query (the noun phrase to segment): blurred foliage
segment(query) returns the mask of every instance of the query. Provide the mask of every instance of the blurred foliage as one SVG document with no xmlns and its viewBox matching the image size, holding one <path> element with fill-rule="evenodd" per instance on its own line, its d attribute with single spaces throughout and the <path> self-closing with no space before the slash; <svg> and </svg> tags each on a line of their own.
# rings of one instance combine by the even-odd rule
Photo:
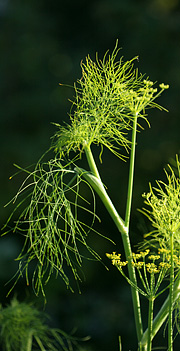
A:
<svg viewBox="0 0 180 351">
<path fill-rule="evenodd" d="M 50 317 L 44 314 L 38 310 L 35 306 L 25 303 L 21 303 L 15 298 L 13 298 L 8 306 L 4 307 L 0 306 L 0 343 L 3 351 L 28 351 L 37 350 L 42 351 L 46 350 L 57 351 L 69 351 L 76 350 L 83 351 L 84 349 L 79 345 L 75 336 L 68 335 L 61 330 L 53 328 L 46 324 L 46 320 Z M 80 341 L 87 341 L 85 339 Z"/>
<path fill-rule="evenodd" d="M 133 229 L 133 243 L 140 237 L 139 231 L 142 227 L 146 232 L 146 224 L 137 216 L 136 208 L 142 206 L 141 194 L 148 189 L 148 182 L 163 177 L 162 169 L 172 156 L 180 152 L 179 139 L 179 129 L 180 125 L 179 112 L 180 68 L 179 60 L 180 54 L 180 0 L 126 0 L 73 1 L 25 0 L 0 0 L 0 46 L 1 50 L 0 71 L 0 137 L 1 157 L 0 188 L 1 198 L 0 203 L 1 225 L 5 222 L 12 208 L 3 208 L 4 204 L 13 197 L 21 181 L 21 175 L 9 181 L 9 176 L 16 172 L 13 162 L 23 167 L 36 162 L 44 151 L 48 150 L 55 128 L 50 122 L 60 123 L 67 121 L 70 104 L 67 100 L 73 96 L 73 89 L 66 87 L 60 87 L 58 83 L 71 84 L 81 76 L 80 61 L 89 53 L 93 60 L 97 50 L 101 59 L 107 49 L 113 50 L 117 38 L 125 59 L 129 59 L 139 54 L 139 70 L 143 73 L 147 72 L 152 80 L 169 84 L 171 88 L 157 101 L 171 112 L 151 111 L 149 118 L 152 128 L 144 125 L 145 129 L 138 137 L 138 143 L 133 208 L 136 212 L 132 219 Z M 83 335 L 91 334 L 93 351 L 118 349 L 118 333 L 122 329 L 122 340 L 124 351 L 129 347 L 133 350 L 134 328 L 132 312 L 128 297 L 129 292 L 117 273 L 113 272 L 112 276 L 98 263 L 88 262 L 85 268 L 86 281 L 82 287 L 82 297 L 76 294 L 72 295 L 56 280 L 51 282 L 51 287 L 48 291 L 49 301 L 47 307 L 61 328 L 76 326 Z M 103 155 L 103 166 L 100 165 L 100 172 L 118 209 L 124 211 L 123 199 L 125 199 L 128 164 L 120 163 L 106 150 Z M 21 238 L 1 238 L 0 251 L 2 251 L 0 277 L 3 283 L 11 278 L 13 268 L 11 262 L 22 245 Z M 118 241 L 117 232 L 98 201 L 97 206 L 98 214 L 102 219 L 103 233 L 112 232 L 113 240 Z M 109 244 L 93 235 L 91 239 L 99 251 L 106 252 Z M 19 285 L 19 295 L 32 294 L 25 286 L 25 279 Z M 1 300 L 5 299 L 6 287 L 1 292 Z M 130 313 L 131 319 L 127 319 L 127 313 Z M 127 339 L 131 332 L 131 340 Z"/>
</svg>

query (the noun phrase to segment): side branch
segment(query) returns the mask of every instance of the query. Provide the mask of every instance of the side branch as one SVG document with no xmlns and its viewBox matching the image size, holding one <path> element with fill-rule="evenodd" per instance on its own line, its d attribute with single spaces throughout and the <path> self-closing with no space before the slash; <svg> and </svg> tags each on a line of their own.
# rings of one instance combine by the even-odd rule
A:
<svg viewBox="0 0 180 351">
<path fill-rule="evenodd" d="M 136 285 L 136 276 L 134 268 L 131 263 L 132 252 L 129 237 L 128 229 L 125 225 L 124 221 L 120 216 L 115 208 L 104 187 L 100 179 L 95 176 L 91 173 L 84 170 L 76 167 L 75 170 L 82 176 L 83 176 L 96 192 L 98 194 L 110 215 L 122 236 L 123 244 L 125 252 L 126 258 L 129 262 L 128 266 L 129 276 L 130 280 Z M 136 325 L 138 340 L 139 341 L 141 340 L 143 332 L 141 316 L 140 307 L 139 293 L 136 289 L 132 288 L 132 296 L 134 311 Z"/>
</svg>

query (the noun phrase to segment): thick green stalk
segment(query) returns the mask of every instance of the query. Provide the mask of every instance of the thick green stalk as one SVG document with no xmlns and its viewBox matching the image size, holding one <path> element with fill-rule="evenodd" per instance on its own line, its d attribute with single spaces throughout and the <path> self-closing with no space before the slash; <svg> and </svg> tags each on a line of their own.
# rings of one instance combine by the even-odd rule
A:
<svg viewBox="0 0 180 351">
<path fill-rule="evenodd" d="M 85 149 L 85 151 L 90 169 L 92 173 L 90 173 L 85 170 L 81 168 L 75 168 L 75 170 L 83 176 L 93 188 L 99 196 L 104 204 L 106 208 L 120 232 L 124 233 L 124 235 L 126 234 L 127 230 L 127 228 L 126 228 L 123 220 L 118 213 L 108 195 L 102 182 L 96 165 L 89 145 Z"/>
<path fill-rule="evenodd" d="M 130 242 L 128 229 L 124 222 L 118 213 L 114 206 L 105 189 L 101 180 L 91 151 L 90 146 L 86 146 L 85 151 L 89 165 L 90 169 L 93 174 L 87 173 L 88 172 L 82 173 L 84 177 L 91 185 L 98 194 L 104 204 L 110 215 L 116 225 L 122 236 L 123 243 L 126 257 L 130 264 L 128 265 L 129 277 L 132 282 L 136 285 L 136 277 L 135 270 L 131 263 L 132 252 Z M 135 319 L 137 334 L 138 341 L 140 341 L 142 337 L 143 332 L 141 316 L 140 309 L 140 305 L 139 294 L 136 289 L 132 288 L 132 296 L 133 304 Z"/>
<path fill-rule="evenodd" d="M 85 143 L 84 145 L 86 156 L 91 172 L 100 180 L 101 180 L 96 164 L 92 153 L 91 150 L 90 146 Z"/>
<path fill-rule="evenodd" d="M 169 308 L 168 327 L 168 349 L 169 351 L 173 351 L 173 301 L 174 283 L 174 270 L 173 251 L 173 233 L 170 233 L 170 243 L 171 259 L 170 278 L 169 297 Z"/>
<path fill-rule="evenodd" d="M 27 347 L 26 351 L 32 351 L 32 340 L 33 336 L 32 338 L 32 332 L 30 332 L 28 338 L 27 343 Z M 24 346 L 23 344 L 22 351 L 24 351 Z"/>
</svg>

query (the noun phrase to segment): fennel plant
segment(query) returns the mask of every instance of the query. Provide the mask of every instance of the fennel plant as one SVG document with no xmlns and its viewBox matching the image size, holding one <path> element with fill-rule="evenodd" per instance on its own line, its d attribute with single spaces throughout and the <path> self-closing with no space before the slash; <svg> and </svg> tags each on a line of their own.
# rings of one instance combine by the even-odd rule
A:
<svg viewBox="0 0 180 351">
<path fill-rule="evenodd" d="M 179 229 L 180 165 L 177 157 L 177 176 L 170 166 L 167 172 L 167 183 L 157 182 L 157 188 L 150 187 L 150 192 L 144 195 L 146 204 L 151 209 L 145 208 L 141 211 L 149 218 L 155 230 L 148 234 L 144 242 L 137 253 L 132 250 L 131 243 L 130 223 L 131 213 L 137 132 L 141 130 L 141 122 L 143 118 L 149 125 L 147 110 L 151 108 L 164 109 L 155 101 L 169 86 L 162 83 L 158 87 L 148 78 L 141 74 L 134 67 L 137 57 L 125 62 L 122 58 L 118 59 L 119 51 L 117 44 L 111 55 L 107 52 L 101 61 L 97 56 L 94 62 L 88 55 L 85 62 L 81 62 L 82 76 L 74 85 L 75 96 L 72 105 L 69 124 L 60 125 L 56 123 L 57 130 L 54 136 L 50 151 L 54 151 L 54 155 L 49 161 L 40 160 L 32 171 L 25 169 L 27 175 L 12 202 L 20 201 L 15 209 L 23 207 L 22 211 L 14 227 L 14 231 L 23 233 L 25 237 L 25 242 L 21 252 L 17 259 L 20 263 L 17 280 L 25 270 L 27 282 L 29 285 L 29 265 L 35 261 L 33 276 L 31 278 L 34 291 L 38 295 L 41 291 L 45 298 L 45 286 L 53 274 L 61 277 L 68 288 L 72 289 L 71 284 L 72 277 L 77 281 L 81 281 L 81 270 L 85 249 L 97 260 L 102 259 L 88 243 L 88 238 L 93 230 L 98 234 L 93 226 L 95 221 L 100 219 L 96 213 L 96 196 L 98 195 L 114 222 L 122 239 L 126 261 L 121 260 L 122 247 L 117 253 L 106 254 L 131 286 L 131 290 L 137 336 L 137 350 L 142 351 L 151 351 L 153 339 L 164 322 L 168 320 L 168 343 L 167 350 L 173 351 L 173 311 L 180 296 L 179 271 L 180 264 L 179 243 Z M 99 162 L 105 147 L 118 157 L 120 162 L 127 159 L 130 153 L 129 164 L 129 178 L 127 184 L 127 195 L 125 215 L 119 214 L 112 201 L 101 178 L 92 150 L 92 144 L 100 146 Z M 147 298 L 149 302 L 148 323 L 145 329 L 142 318 L 143 314 L 141 307 L 141 295 Z M 154 316 L 154 302 L 164 290 L 169 291 L 168 295 L 158 313 Z M 91 192 L 92 207 L 81 192 L 83 185 Z M 85 155 L 87 163 L 86 169 L 81 167 L 81 158 Z M 9 231 L 8 224 L 13 217 L 14 211 L 7 221 L 5 234 Z M 87 213 L 89 222 L 82 221 L 83 213 Z M 69 276 L 66 269 L 67 265 L 71 270 L 73 276 Z M 167 280 L 167 287 L 161 284 Z"/>
</svg>

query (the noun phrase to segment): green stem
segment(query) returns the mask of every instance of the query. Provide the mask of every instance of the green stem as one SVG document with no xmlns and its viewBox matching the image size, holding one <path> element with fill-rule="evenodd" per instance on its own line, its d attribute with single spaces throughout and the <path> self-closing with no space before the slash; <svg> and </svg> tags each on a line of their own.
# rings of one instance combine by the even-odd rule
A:
<svg viewBox="0 0 180 351">
<path fill-rule="evenodd" d="M 151 351 L 152 347 L 152 332 L 153 316 L 154 300 L 154 296 L 153 296 L 149 298 L 149 303 L 148 320 L 148 338 L 147 351 Z"/>
<path fill-rule="evenodd" d="M 37 342 L 37 343 L 39 346 L 41 351 L 46 351 L 46 350 L 43 345 L 40 338 L 36 335 L 35 338 Z"/>
<path fill-rule="evenodd" d="M 85 151 L 89 165 L 90 169 L 93 174 L 86 172 L 83 173 L 81 169 L 81 173 L 84 177 L 91 185 L 98 194 L 105 206 L 110 215 L 117 227 L 122 236 L 123 243 L 126 257 L 129 263 L 128 267 L 129 275 L 130 280 L 137 286 L 135 270 L 131 263 L 132 252 L 130 242 L 129 236 L 129 232 L 127 227 L 115 208 L 105 189 L 101 180 L 91 151 L 90 146 L 86 146 Z M 141 340 L 143 332 L 141 316 L 139 294 L 137 290 L 133 288 L 131 288 L 132 293 L 132 297 L 136 326 L 138 342 Z"/>
<path fill-rule="evenodd" d="M 90 147 L 87 143 L 83 145 L 85 146 L 84 147 L 86 155 L 87 160 L 91 171 L 97 178 L 101 180 L 96 164 Z"/>
<path fill-rule="evenodd" d="M 155 296 L 154 295 L 154 290 L 155 280 L 153 271 L 150 275 L 150 288 L 149 303 L 148 320 L 148 334 L 147 347 L 147 351 L 151 351 L 152 349 L 152 335 L 153 317 L 153 312 Z"/>
<path fill-rule="evenodd" d="M 167 318 L 169 314 L 169 301 L 170 299 L 169 295 L 168 296 L 161 308 L 156 316 L 153 321 L 152 330 L 152 339 L 153 339 Z M 180 279 L 178 278 L 175 283 L 174 285 L 173 294 L 173 306 L 176 300 L 177 301 L 180 297 Z M 143 335 L 142 339 L 141 340 L 141 344 L 144 348 L 147 344 L 148 336 L 148 328 L 147 328 Z"/>
<path fill-rule="evenodd" d="M 168 329 L 168 349 L 169 351 L 173 351 L 173 302 L 174 284 L 174 269 L 173 252 L 173 233 L 171 233 L 170 238 L 170 242 L 171 260 L 170 277 L 169 297 L 169 312 Z"/>
<path fill-rule="evenodd" d="M 30 332 L 28 338 L 27 343 L 27 347 L 26 351 L 32 351 L 32 343 L 33 335 L 32 334 L 34 333 Z M 24 344 L 22 350 L 23 351 L 24 349 Z"/>
<path fill-rule="evenodd" d="M 127 235 L 129 239 L 129 228 L 130 218 L 132 203 L 133 186 L 134 178 L 135 157 L 136 141 L 137 127 L 137 123 L 138 113 L 135 113 L 134 117 L 132 135 L 132 141 L 130 158 L 129 173 L 128 187 L 127 196 L 126 210 L 125 217 L 125 225 L 127 228 Z M 138 336 L 139 334 L 138 341 L 140 341 L 143 331 L 141 316 L 140 303 L 139 294 L 137 290 L 136 292 L 137 296 L 136 298 L 137 300 L 133 302 L 134 304 L 134 308 L 137 309 L 136 314 L 138 311 L 140 324 L 141 325 L 141 329 L 137 330 L 137 332 Z M 129 276 L 132 281 L 136 284 L 136 279 L 135 270 L 131 271 L 132 263 L 130 258 L 129 260 L 129 256 L 126 256 L 127 261 L 128 259 L 129 265 L 128 263 L 129 271 Z M 132 298 L 134 298 L 134 288 L 132 287 L 131 286 Z M 132 255 L 132 250 L 131 252 L 131 257 Z M 138 305 L 135 304 L 138 303 Z M 136 326 L 137 328 L 137 323 Z"/>
<path fill-rule="evenodd" d="M 155 300 L 154 293 L 154 286 L 155 282 L 154 278 L 154 274 L 153 271 L 150 275 L 150 288 L 149 303 L 148 320 L 148 334 L 147 347 L 147 351 L 151 351 L 152 349 L 152 330 L 153 320 L 153 316 L 154 300 Z"/>
<path fill-rule="evenodd" d="M 135 114 L 133 123 L 132 138 L 132 142 L 130 159 L 129 178 L 128 185 L 127 202 L 126 207 L 125 224 L 128 228 L 129 227 L 130 217 L 132 202 L 133 185 L 134 175 L 135 154 L 136 142 L 137 124 L 137 120 L 138 114 Z"/>
</svg>

